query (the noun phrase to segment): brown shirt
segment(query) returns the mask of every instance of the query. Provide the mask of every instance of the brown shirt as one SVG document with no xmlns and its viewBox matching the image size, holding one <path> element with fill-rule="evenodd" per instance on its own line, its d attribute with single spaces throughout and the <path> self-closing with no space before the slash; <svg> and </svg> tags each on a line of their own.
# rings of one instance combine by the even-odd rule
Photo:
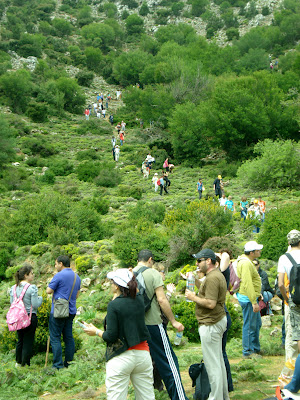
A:
<svg viewBox="0 0 300 400">
<path fill-rule="evenodd" d="M 226 315 L 224 307 L 225 300 L 226 296 L 227 286 L 226 281 L 222 273 L 217 268 L 208 273 L 205 280 L 200 287 L 198 296 L 201 298 L 204 298 L 216 301 L 216 305 L 214 309 L 210 309 L 202 306 L 196 303 L 196 307 L 195 311 L 196 315 L 199 325 L 212 325 L 216 323 L 222 319 Z"/>
</svg>

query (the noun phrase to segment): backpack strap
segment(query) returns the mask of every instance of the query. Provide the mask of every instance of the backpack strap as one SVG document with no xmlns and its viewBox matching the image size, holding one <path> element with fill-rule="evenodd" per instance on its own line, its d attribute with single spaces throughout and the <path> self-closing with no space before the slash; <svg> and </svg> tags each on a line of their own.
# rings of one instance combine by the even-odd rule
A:
<svg viewBox="0 0 300 400">
<path fill-rule="evenodd" d="M 24 287 L 19 297 L 21 300 L 22 300 L 29 286 L 32 286 L 28 283 L 27 282 L 24 286 Z"/>
<path fill-rule="evenodd" d="M 72 288 L 70 294 L 68 301 L 69 302 L 70 302 L 71 296 L 72 295 L 75 284 L 77 277 L 77 275 L 74 271 L 74 279 Z"/>
<path fill-rule="evenodd" d="M 141 274 L 146 270 L 150 268 L 151 267 L 142 266 L 144 267 L 142 267 L 137 271 L 135 273 L 136 278 L 141 272 Z M 151 304 L 154 297 L 156 294 L 154 289 L 154 293 L 151 299 L 150 300 L 150 304 Z"/>
<path fill-rule="evenodd" d="M 291 255 L 290 253 L 285 253 L 286 257 L 289 259 L 293 266 L 297 266 L 298 264 Z"/>
</svg>

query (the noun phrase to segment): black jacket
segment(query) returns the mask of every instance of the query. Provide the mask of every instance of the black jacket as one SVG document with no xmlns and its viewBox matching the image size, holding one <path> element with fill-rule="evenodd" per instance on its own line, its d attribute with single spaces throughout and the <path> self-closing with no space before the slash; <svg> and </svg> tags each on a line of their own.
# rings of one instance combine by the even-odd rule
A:
<svg viewBox="0 0 300 400">
<path fill-rule="evenodd" d="M 274 296 L 275 293 L 273 289 L 271 287 L 269 283 L 268 276 L 266 272 L 264 271 L 259 267 L 258 272 L 260 276 L 262 285 L 261 288 L 261 293 L 263 293 L 265 291 L 271 292 Z"/>
<path fill-rule="evenodd" d="M 137 294 L 136 298 L 125 297 L 121 295 L 108 304 L 106 319 L 106 329 L 102 337 L 107 342 L 106 357 L 106 361 L 126 351 L 130 347 L 132 347 L 151 338 L 145 323 L 144 303 L 143 298 L 140 294 Z"/>
</svg>

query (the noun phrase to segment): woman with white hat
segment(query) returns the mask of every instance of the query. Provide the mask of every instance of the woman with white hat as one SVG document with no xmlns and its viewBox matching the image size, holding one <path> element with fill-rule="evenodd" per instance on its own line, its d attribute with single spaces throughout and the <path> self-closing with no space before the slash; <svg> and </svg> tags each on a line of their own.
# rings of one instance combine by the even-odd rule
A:
<svg viewBox="0 0 300 400">
<path fill-rule="evenodd" d="M 127 269 L 119 269 L 108 273 L 107 278 L 111 280 L 111 288 L 114 295 L 114 300 L 109 303 L 105 323 L 106 326 L 104 331 L 98 329 L 92 324 L 85 324 L 84 331 L 91 336 L 99 336 L 107 343 L 106 356 L 106 382 L 107 400 L 126 400 L 128 389 L 130 379 L 135 389 L 136 400 L 155 400 L 153 384 L 153 373 L 152 364 L 147 341 L 150 337 L 149 333 L 145 324 L 144 315 L 145 314 L 143 296 L 137 293 L 137 283 L 134 275 Z"/>
</svg>

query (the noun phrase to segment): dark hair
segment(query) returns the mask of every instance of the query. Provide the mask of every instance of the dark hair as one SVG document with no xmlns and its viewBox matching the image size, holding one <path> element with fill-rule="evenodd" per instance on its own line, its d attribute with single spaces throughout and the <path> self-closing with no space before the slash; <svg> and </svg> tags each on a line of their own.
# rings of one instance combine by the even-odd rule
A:
<svg viewBox="0 0 300 400">
<path fill-rule="evenodd" d="M 70 259 L 69 257 L 65 255 L 60 255 L 62 256 L 58 256 L 56 260 L 58 263 L 62 263 L 64 267 L 69 268 L 70 266 Z"/>
<path fill-rule="evenodd" d="M 231 260 L 232 256 L 232 251 L 230 249 L 226 248 L 222 248 L 220 251 L 221 254 L 225 252 L 229 254 Z"/>
<path fill-rule="evenodd" d="M 255 266 L 256 265 L 258 265 L 259 267 L 260 263 L 258 259 L 254 259 L 253 262 Z M 254 262 L 258 263 L 256 264 Z"/>
<path fill-rule="evenodd" d="M 151 251 L 146 249 L 142 250 L 138 253 L 138 261 L 144 261 L 146 262 L 150 259 L 148 258 L 153 258 L 153 255 Z"/>
<path fill-rule="evenodd" d="M 216 255 L 216 263 L 217 261 L 220 266 L 220 261 L 221 261 L 220 257 Z"/>
<path fill-rule="evenodd" d="M 211 262 L 214 266 L 216 264 L 217 260 L 218 259 L 213 260 L 215 259 L 211 259 Z M 220 258 L 217 256 L 216 256 L 216 257 Z M 219 260 L 220 260 L 220 259 L 219 258 Z"/>
<path fill-rule="evenodd" d="M 135 299 L 137 292 L 137 283 L 134 275 L 131 280 L 128 283 L 128 288 L 123 287 L 118 285 L 121 292 L 124 297 L 130 297 L 134 299 Z"/>
<path fill-rule="evenodd" d="M 17 286 L 19 285 L 22 280 L 24 280 L 26 274 L 27 276 L 33 269 L 33 267 L 28 263 L 24 263 L 22 267 L 17 271 L 15 275 L 15 279 Z"/>
<path fill-rule="evenodd" d="M 249 254 L 253 251 L 244 251 L 245 256 L 246 255 L 251 255 Z"/>
<path fill-rule="evenodd" d="M 298 247 L 300 243 L 300 241 L 299 241 L 296 243 L 290 244 L 291 248 L 296 247 Z"/>
</svg>

